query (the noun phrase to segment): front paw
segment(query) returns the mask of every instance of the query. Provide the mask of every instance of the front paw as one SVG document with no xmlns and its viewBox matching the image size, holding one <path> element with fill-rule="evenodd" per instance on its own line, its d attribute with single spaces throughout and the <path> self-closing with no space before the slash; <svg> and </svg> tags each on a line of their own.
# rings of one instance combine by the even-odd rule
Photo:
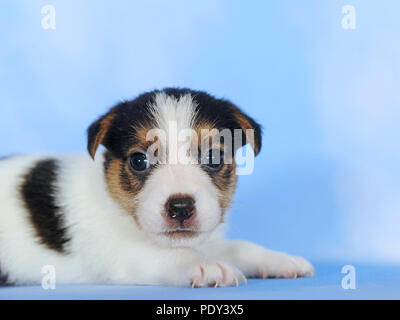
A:
<svg viewBox="0 0 400 320">
<path fill-rule="evenodd" d="M 314 276 L 315 272 L 313 267 L 310 262 L 303 258 L 298 256 L 294 256 L 287 254 L 279 252 L 271 252 L 266 250 L 266 252 L 258 258 L 256 260 L 249 275 L 250 277 L 261 278 L 293 278 L 309 276 Z"/>
<path fill-rule="evenodd" d="M 193 288 L 206 287 L 213 287 L 238 286 L 241 281 L 247 282 L 246 279 L 240 270 L 233 266 L 223 262 L 216 262 L 209 261 L 201 263 L 197 263 L 193 265 L 189 268 L 188 275 L 190 280 L 190 284 Z"/>
</svg>

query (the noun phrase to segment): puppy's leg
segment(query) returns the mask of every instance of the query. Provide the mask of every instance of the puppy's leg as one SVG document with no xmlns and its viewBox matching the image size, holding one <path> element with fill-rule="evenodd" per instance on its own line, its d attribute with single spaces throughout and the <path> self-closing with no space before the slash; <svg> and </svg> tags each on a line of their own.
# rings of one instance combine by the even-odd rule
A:
<svg viewBox="0 0 400 320">
<path fill-rule="evenodd" d="M 234 266 L 222 261 L 204 256 L 191 249 L 185 248 L 170 248 L 140 247 L 136 246 L 131 248 L 119 257 L 116 262 L 108 277 L 111 283 L 128 284 L 161 285 L 201 287 L 218 286 L 227 286 L 238 285 L 238 282 L 245 279 L 242 273 Z"/>
<path fill-rule="evenodd" d="M 236 266 L 243 272 L 246 277 L 267 278 L 267 277 L 276 278 L 290 278 L 303 277 L 309 275 L 314 275 L 315 272 L 313 266 L 304 258 L 287 254 L 282 252 L 272 251 L 247 241 L 214 240 L 203 246 L 200 250 L 211 257 L 220 259 Z"/>
</svg>

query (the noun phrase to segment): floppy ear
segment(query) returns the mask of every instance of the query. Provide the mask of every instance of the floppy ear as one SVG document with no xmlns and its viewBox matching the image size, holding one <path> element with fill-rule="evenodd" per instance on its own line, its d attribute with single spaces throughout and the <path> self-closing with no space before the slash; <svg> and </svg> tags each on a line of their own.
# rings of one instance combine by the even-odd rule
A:
<svg viewBox="0 0 400 320">
<path fill-rule="evenodd" d="M 260 125 L 254 120 L 250 117 L 244 113 L 237 107 L 234 106 L 233 111 L 233 115 L 239 127 L 242 131 L 242 146 L 246 144 L 250 143 L 254 151 L 257 156 L 261 149 L 262 145 L 262 129 Z M 246 134 L 246 130 L 253 130 L 254 135 L 249 135 L 248 132 Z"/>
<path fill-rule="evenodd" d="M 88 129 L 88 144 L 87 149 L 93 160 L 97 150 L 100 144 L 103 144 L 105 138 L 115 116 L 114 112 L 109 112 L 93 123 Z"/>
</svg>

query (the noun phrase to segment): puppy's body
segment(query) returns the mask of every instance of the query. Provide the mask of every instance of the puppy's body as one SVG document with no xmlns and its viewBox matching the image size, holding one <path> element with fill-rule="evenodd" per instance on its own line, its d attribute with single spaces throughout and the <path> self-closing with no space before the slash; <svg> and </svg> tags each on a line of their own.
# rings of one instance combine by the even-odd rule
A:
<svg viewBox="0 0 400 320">
<path fill-rule="evenodd" d="M 245 277 L 296 277 L 314 273 L 312 267 L 305 259 L 267 250 L 247 242 L 234 242 L 223 240 L 221 229 L 236 185 L 235 164 L 223 164 L 218 167 L 192 163 L 156 163 L 149 165 L 139 151 L 148 148 L 146 133 L 155 128 L 167 132 L 165 141 L 158 140 L 159 153 L 163 149 L 169 156 L 172 152 L 170 142 L 172 135 L 169 123 L 173 122 L 178 130 L 211 128 L 224 129 L 255 129 L 255 138 L 252 144 L 257 154 L 261 146 L 259 126 L 229 102 L 216 99 L 204 93 L 187 90 L 167 89 L 142 95 L 133 101 L 119 104 L 90 127 L 88 149 L 94 160 L 88 155 L 58 155 L 16 156 L 0 160 L 0 281 L 4 284 L 39 284 L 43 278 L 42 267 L 50 265 L 55 267 L 58 283 L 106 283 L 172 285 L 185 286 L 232 285 Z M 194 157 L 189 148 L 183 153 L 185 158 L 193 161 Z M 95 156 L 100 143 L 107 149 Z M 184 203 L 186 211 L 178 211 Z M 148 166 L 140 168 L 145 160 Z"/>
</svg>

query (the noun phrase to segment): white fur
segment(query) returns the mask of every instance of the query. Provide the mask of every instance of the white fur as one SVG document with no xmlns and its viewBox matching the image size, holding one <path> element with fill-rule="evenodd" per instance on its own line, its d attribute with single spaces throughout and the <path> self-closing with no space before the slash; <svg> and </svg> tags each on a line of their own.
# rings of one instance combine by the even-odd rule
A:
<svg viewBox="0 0 400 320">
<path fill-rule="evenodd" d="M 50 155 L 34 156 L 20 156 L 0 161 L 0 256 L 1 270 L 8 275 L 10 281 L 19 284 L 39 284 L 43 276 L 41 272 L 43 265 L 55 265 L 58 283 L 104 283 L 195 286 L 217 285 L 222 286 L 235 285 L 246 276 L 267 276 L 286 277 L 303 276 L 314 272 L 311 264 L 301 258 L 267 250 L 247 242 L 230 242 L 222 239 L 220 224 L 221 213 L 218 202 L 218 191 L 208 176 L 196 165 L 167 164 L 153 173 L 139 195 L 137 215 L 140 225 L 116 203 L 107 191 L 103 170 L 104 155 L 100 152 L 94 162 L 88 155 L 50 156 L 60 161 L 61 171 L 57 187 L 60 193 L 58 201 L 65 211 L 64 217 L 70 239 L 65 255 L 49 249 L 38 242 L 18 192 L 18 187 L 22 181 L 21 177 L 40 159 L 47 159 Z M 193 239 L 173 240 L 159 234 L 166 229 L 160 212 L 168 196 L 177 193 L 191 194 L 195 199 L 198 215 L 199 236 Z M 195 115 L 195 105 L 189 95 L 178 100 L 159 94 L 156 99 L 154 110 L 160 128 L 168 131 L 168 121 L 176 121 L 179 129 L 191 128 Z"/>
<path fill-rule="evenodd" d="M 176 165 L 167 165 L 162 168 L 157 170 L 149 179 L 139 197 L 139 206 L 136 214 L 142 227 L 153 235 L 161 244 L 166 243 L 173 246 L 187 246 L 191 247 L 197 244 L 213 231 L 218 225 L 221 218 L 221 212 L 218 201 L 218 192 L 205 172 L 204 172 L 196 166 L 187 166 L 178 164 Z M 167 200 L 170 196 L 178 193 L 185 193 L 193 196 L 196 202 L 198 226 L 197 231 L 201 233 L 195 238 L 175 240 L 159 234 L 167 231 L 164 220 L 160 219 L 160 215 Z"/>
</svg>

